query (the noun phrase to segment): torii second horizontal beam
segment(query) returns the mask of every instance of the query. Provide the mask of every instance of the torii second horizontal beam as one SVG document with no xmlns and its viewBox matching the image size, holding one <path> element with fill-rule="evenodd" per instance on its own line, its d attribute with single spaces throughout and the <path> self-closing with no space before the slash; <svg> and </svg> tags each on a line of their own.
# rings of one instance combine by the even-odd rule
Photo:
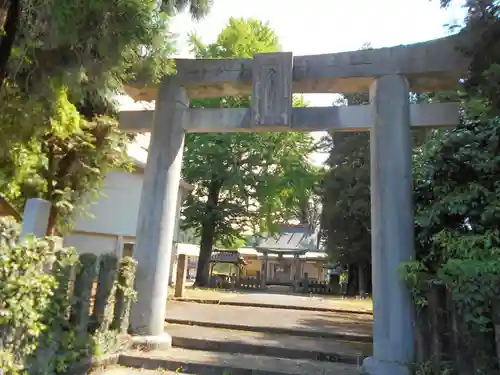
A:
<svg viewBox="0 0 500 375">
<path fill-rule="evenodd" d="M 213 132 L 235 132 L 250 131 L 255 132 L 278 131 L 366 131 L 370 129 L 372 122 L 372 113 L 370 105 L 346 106 L 292 108 L 292 127 L 269 125 L 257 127 L 252 126 L 250 109 L 243 108 L 233 109 L 182 109 L 188 112 L 184 117 L 184 129 L 188 132 L 208 133 Z M 448 127 L 457 125 L 459 121 L 458 103 L 434 103 L 432 104 L 414 104 L 410 106 L 410 120 L 413 127 Z M 127 132 L 151 132 L 154 114 L 154 110 L 146 110 L 142 111 L 124 111 L 120 113 L 120 130 Z"/>
</svg>

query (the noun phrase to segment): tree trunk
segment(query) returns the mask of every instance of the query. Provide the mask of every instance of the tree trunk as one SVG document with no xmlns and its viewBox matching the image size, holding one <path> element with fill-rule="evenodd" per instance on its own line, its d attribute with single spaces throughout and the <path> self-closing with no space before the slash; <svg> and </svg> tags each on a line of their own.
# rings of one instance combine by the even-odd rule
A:
<svg viewBox="0 0 500 375">
<path fill-rule="evenodd" d="M 200 246 L 200 250 L 197 271 L 195 282 L 195 286 L 202 287 L 208 286 L 209 282 L 210 261 L 215 235 L 217 222 L 216 213 L 220 192 L 222 185 L 222 181 L 212 180 L 209 190 L 206 207 L 205 217 L 202 223 Z"/>
<path fill-rule="evenodd" d="M 447 305 L 449 310 L 449 314 L 451 330 L 451 359 L 455 371 L 454 373 L 458 375 L 467 375 L 474 374 L 472 362 L 468 356 L 469 352 L 474 350 L 473 348 L 468 351 L 467 346 L 469 345 L 464 345 L 463 337 L 467 337 L 469 332 L 467 326 L 458 312 L 457 307 L 449 291 L 447 294 Z"/>
<path fill-rule="evenodd" d="M 500 367 L 500 299 L 498 298 L 494 298 L 492 302 L 492 320 L 494 331 L 495 340 L 496 348 L 496 360 L 499 367 Z"/>
<path fill-rule="evenodd" d="M 52 236 L 56 235 L 56 229 L 58 214 L 58 210 L 53 204 L 51 207 L 47 228 L 46 235 L 48 236 Z"/>
<path fill-rule="evenodd" d="M 352 263 L 348 265 L 348 277 L 347 292 L 347 296 L 353 297 L 354 296 L 358 293 L 359 288 L 358 281 L 358 270 L 356 266 L 357 265 Z"/>
<path fill-rule="evenodd" d="M 366 274 L 367 285 L 366 290 L 368 294 L 368 295 L 372 295 L 372 286 L 373 288 L 372 281 L 372 265 L 369 261 L 365 270 Z"/>
<path fill-rule="evenodd" d="M 0 21 L 2 21 L 0 28 L 4 33 L 0 39 L 0 90 L 2 90 L 5 80 L 8 75 L 8 64 L 12 51 L 20 20 L 21 10 L 20 0 L 0 0 Z"/>
<path fill-rule="evenodd" d="M 200 245 L 200 250 L 197 271 L 195 282 L 195 286 L 202 287 L 208 286 L 209 282 L 210 265 L 210 261 L 214 239 L 215 231 L 215 224 L 214 220 L 206 219 L 202 225 Z"/>
<path fill-rule="evenodd" d="M 366 264 L 362 262 L 358 262 L 358 280 L 359 294 L 361 298 L 365 298 L 365 297 L 367 293 L 367 284 L 366 282 L 367 280 L 366 275 L 367 277 L 366 270 Z"/>
<path fill-rule="evenodd" d="M 431 287 L 428 293 L 428 309 L 431 329 L 430 336 L 426 338 L 431 350 L 432 356 L 430 359 L 432 366 L 433 373 L 439 374 L 441 367 L 441 361 L 444 355 L 443 350 L 443 345 L 441 335 L 441 331 L 443 328 L 443 323 L 441 317 L 443 299 L 446 296 L 440 294 L 439 286 L 436 285 Z"/>
</svg>

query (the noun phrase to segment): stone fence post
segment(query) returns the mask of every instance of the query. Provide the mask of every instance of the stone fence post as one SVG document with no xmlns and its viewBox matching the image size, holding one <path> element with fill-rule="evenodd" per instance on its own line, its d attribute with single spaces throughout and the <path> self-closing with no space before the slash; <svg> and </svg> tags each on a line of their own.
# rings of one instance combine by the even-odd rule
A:
<svg viewBox="0 0 500 375">
<path fill-rule="evenodd" d="M 27 235 L 33 235 L 36 237 L 42 238 L 46 236 L 47 229 L 51 208 L 51 203 L 45 200 L 38 198 L 28 199 L 25 205 L 20 238 L 24 240 Z"/>
<path fill-rule="evenodd" d="M 178 255 L 177 266 L 176 278 L 175 287 L 175 297 L 183 297 L 184 293 L 185 285 L 187 270 L 187 255 L 185 254 L 180 254 Z"/>
</svg>

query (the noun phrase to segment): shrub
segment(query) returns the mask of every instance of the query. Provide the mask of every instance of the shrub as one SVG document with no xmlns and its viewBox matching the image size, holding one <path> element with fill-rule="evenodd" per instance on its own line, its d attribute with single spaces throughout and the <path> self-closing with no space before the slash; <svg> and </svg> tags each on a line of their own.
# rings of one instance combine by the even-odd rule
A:
<svg viewBox="0 0 500 375">
<path fill-rule="evenodd" d="M 95 356 L 123 349 L 123 343 L 129 341 L 121 339 L 128 326 L 128 310 L 131 302 L 135 295 L 132 285 L 135 274 L 135 261 L 129 258 L 123 259 L 117 272 L 116 266 L 109 267 L 110 275 L 103 275 L 104 268 L 98 273 L 98 265 L 117 263 L 116 256 L 107 254 L 98 262 L 94 254 L 83 254 L 79 257 L 73 248 L 56 249 L 52 238 L 39 239 L 31 237 L 19 243 L 19 226 L 12 218 L 0 218 L 0 368 L 8 375 L 26 374 L 35 375 L 51 375 L 65 372 L 72 366 L 91 359 Z M 90 317 L 90 299 L 97 274 L 100 280 L 97 290 L 98 306 L 97 316 Z M 109 330 L 113 316 L 116 321 L 113 325 L 118 329 Z M 115 300 L 119 307 L 120 314 L 114 313 Z"/>
</svg>

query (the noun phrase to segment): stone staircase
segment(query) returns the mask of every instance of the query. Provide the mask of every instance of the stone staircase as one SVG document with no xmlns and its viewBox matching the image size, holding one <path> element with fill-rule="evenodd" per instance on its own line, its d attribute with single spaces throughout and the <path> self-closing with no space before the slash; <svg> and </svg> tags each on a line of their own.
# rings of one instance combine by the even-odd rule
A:
<svg viewBox="0 0 500 375">
<path fill-rule="evenodd" d="M 372 348 L 370 336 L 355 335 L 350 336 L 344 332 L 337 338 L 331 332 L 323 336 L 316 331 L 290 330 L 285 331 L 257 329 L 257 331 L 248 326 L 234 327 L 230 329 L 222 328 L 216 324 L 205 323 L 201 326 L 190 324 L 166 324 L 166 330 L 172 337 L 173 348 L 168 350 L 139 351 L 135 349 L 120 356 L 119 365 L 128 367 L 115 375 L 141 375 L 136 369 L 156 370 L 150 374 L 167 374 L 171 373 L 209 375 L 282 375 L 286 374 L 299 375 L 360 375 L 359 367 L 364 357 L 371 354 Z"/>
</svg>

